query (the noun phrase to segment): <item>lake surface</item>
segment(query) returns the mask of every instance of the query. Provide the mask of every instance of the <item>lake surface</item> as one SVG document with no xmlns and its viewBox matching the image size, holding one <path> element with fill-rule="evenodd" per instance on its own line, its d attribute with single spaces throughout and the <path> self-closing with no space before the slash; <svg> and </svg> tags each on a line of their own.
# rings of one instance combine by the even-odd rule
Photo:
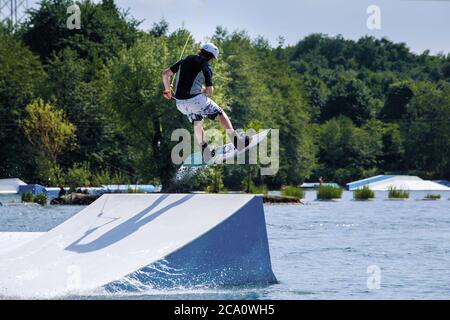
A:
<svg viewBox="0 0 450 320">
<path fill-rule="evenodd" d="M 427 193 L 411 191 L 411 199 L 404 201 L 386 201 L 387 193 L 379 192 L 375 201 L 364 202 L 352 201 L 350 192 L 345 192 L 341 202 L 314 202 L 315 192 L 307 192 L 307 205 L 297 205 L 265 206 L 268 233 L 273 269 L 280 283 L 266 287 L 246 287 L 219 289 L 199 289 L 149 290 L 139 294 L 106 294 L 95 292 L 74 298 L 105 299 L 313 299 L 450 299 L 450 193 L 441 191 L 442 201 L 417 201 Z M 58 206 L 39 207 L 31 206 L 2 206 L 0 210 L 0 232 L 10 231 L 47 231 L 81 210 L 84 207 Z"/>
</svg>

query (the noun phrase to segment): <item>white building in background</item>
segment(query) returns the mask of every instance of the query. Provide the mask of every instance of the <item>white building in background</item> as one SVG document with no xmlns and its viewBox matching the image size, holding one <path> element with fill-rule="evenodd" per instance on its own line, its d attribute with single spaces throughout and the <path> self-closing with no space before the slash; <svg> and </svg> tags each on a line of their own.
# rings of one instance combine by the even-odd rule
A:
<svg viewBox="0 0 450 320">
<path fill-rule="evenodd" d="M 15 194 L 19 193 L 19 187 L 27 185 L 26 183 L 21 180 L 16 178 L 11 178 L 13 179 L 0 179 L 0 194 Z"/>
<path fill-rule="evenodd" d="M 424 180 L 416 176 L 390 175 L 380 175 L 369 178 L 360 180 L 353 182 L 347 184 L 347 189 L 351 191 L 366 186 L 375 191 L 387 191 L 392 188 L 402 189 L 406 190 L 415 191 L 450 191 L 450 188 L 442 184 L 427 180 Z"/>
</svg>

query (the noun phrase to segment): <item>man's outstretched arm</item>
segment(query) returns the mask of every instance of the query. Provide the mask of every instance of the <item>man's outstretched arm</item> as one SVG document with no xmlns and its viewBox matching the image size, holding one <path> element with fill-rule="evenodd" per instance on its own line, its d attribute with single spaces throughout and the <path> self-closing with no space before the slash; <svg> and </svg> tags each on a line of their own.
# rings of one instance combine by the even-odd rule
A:
<svg viewBox="0 0 450 320">
<path fill-rule="evenodd" d="M 172 69 L 168 68 L 164 70 L 162 74 L 162 78 L 164 85 L 166 91 L 170 89 L 171 89 L 170 81 L 171 77 L 175 74 L 170 70 Z"/>
<path fill-rule="evenodd" d="M 165 90 L 163 93 L 164 98 L 168 100 L 172 99 L 171 90 L 172 89 L 171 87 L 170 80 L 171 78 L 174 74 L 171 70 L 170 68 L 166 69 L 165 69 L 162 74 L 162 79 L 164 86 Z"/>
<path fill-rule="evenodd" d="M 208 97 L 212 97 L 214 91 L 214 87 L 212 86 L 207 86 L 206 88 L 205 86 L 204 92 Z"/>
</svg>

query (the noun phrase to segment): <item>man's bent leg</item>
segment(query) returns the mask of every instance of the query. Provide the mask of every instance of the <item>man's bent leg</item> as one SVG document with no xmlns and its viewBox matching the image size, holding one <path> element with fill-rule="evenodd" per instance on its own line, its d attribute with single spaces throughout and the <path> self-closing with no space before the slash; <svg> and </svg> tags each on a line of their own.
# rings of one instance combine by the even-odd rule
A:
<svg viewBox="0 0 450 320">
<path fill-rule="evenodd" d="M 229 118 L 225 112 L 223 112 L 223 113 L 219 115 L 219 120 L 220 124 L 224 130 L 225 129 L 228 133 L 229 130 L 230 132 L 234 131 L 234 130 L 233 126 Z"/>
<path fill-rule="evenodd" d="M 200 146 L 202 146 L 206 143 L 204 130 L 203 127 L 203 120 L 199 121 L 195 121 L 194 124 L 194 133 L 197 141 Z"/>
<path fill-rule="evenodd" d="M 233 144 L 238 150 L 242 150 L 243 148 L 247 147 L 250 142 L 250 138 L 247 136 L 239 134 L 235 131 L 231 122 L 227 114 L 212 100 L 204 95 L 206 99 L 204 108 L 201 109 L 202 116 L 207 117 L 213 119 L 218 116 L 221 127 L 225 130 L 229 138 L 233 143 Z"/>
<path fill-rule="evenodd" d="M 221 126 L 226 132 L 230 140 L 233 141 L 235 138 L 236 134 L 232 124 L 229 118 L 225 112 L 223 110 L 222 114 L 219 115 L 219 121 Z"/>
<path fill-rule="evenodd" d="M 203 120 L 199 121 L 195 121 L 194 124 L 194 133 L 197 141 L 201 148 L 202 152 L 202 158 L 205 163 L 215 156 L 215 151 L 209 147 L 205 137 L 205 135 L 203 127 Z"/>
<path fill-rule="evenodd" d="M 231 122 L 229 118 L 225 112 L 223 111 L 219 116 L 219 120 L 221 125 L 225 130 L 236 149 L 240 150 L 246 147 L 247 147 L 250 142 L 250 137 L 243 135 L 245 136 L 239 136 L 236 131 L 235 131 Z"/>
</svg>

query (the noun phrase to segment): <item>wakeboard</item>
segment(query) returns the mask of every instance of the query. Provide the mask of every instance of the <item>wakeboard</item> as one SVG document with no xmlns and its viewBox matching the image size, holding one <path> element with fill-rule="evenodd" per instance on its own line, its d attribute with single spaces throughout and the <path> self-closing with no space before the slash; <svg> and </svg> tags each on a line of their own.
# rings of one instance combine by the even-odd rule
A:
<svg viewBox="0 0 450 320">
<path fill-rule="evenodd" d="M 237 150 L 232 143 L 230 143 L 216 147 L 215 149 L 215 156 L 210 159 L 206 162 L 203 161 L 202 152 L 196 152 L 188 156 L 183 163 L 183 167 L 193 167 L 206 166 L 216 164 L 221 164 L 225 163 L 228 159 L 233 158 L 254 148 L 267 138 L 267 137 L 271 129 L 267 129 L 260 132 L 252 136 L 250 142 L 248 146 L 241 150 Z"/>
</svg>

